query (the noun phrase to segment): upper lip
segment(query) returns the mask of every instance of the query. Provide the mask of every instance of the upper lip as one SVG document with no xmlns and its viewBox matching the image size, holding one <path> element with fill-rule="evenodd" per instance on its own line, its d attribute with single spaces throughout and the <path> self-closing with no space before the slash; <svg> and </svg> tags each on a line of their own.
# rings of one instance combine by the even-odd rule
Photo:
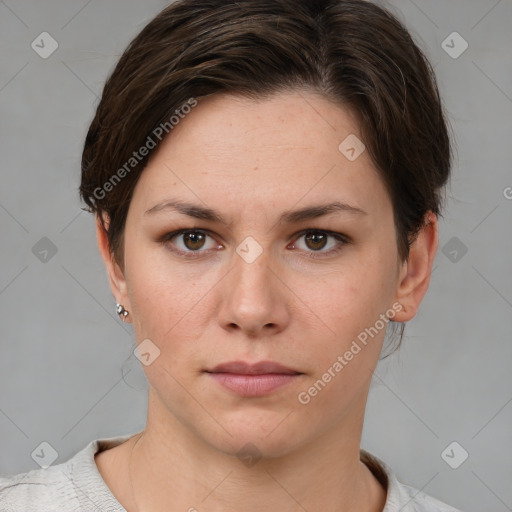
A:
<svg viewBox="0 0 512 512">
<path fill-rule="evenodd" d="M 267 374 L 273 373 L 276 374 L 299 374 L 301 373 L 276 362 L 270 361 L 262 361 L 252 364 L 242 361 L 233 361 L 231 362 L 223 363 L 216 366 L 212 369 L 206 371 L 212 373 L 228 373 L 254 375 Z"/>
</svg>

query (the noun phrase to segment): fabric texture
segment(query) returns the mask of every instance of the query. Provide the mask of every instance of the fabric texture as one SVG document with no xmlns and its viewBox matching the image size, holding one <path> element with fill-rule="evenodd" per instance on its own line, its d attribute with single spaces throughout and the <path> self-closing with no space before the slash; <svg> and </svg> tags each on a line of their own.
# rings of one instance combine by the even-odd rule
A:
<svg viewBox="0 0 512 512">
<path fill-rule="evenodd" d="M 98 470 L 94 458 L 95 454 L 121 444 L 139 432 L 130 434 L 94 440 L 67 461 L 47 468 L 36 469 L 8 477 L 0 477 L 0 512 L 127 512 L 109 489 Z M 391 469 L 381 459 L 361 449 L 361 459 L 387 490 L 387 499 L 383 512 L 462 512 L 409 486 L 400 483 Z"/>
</svg>

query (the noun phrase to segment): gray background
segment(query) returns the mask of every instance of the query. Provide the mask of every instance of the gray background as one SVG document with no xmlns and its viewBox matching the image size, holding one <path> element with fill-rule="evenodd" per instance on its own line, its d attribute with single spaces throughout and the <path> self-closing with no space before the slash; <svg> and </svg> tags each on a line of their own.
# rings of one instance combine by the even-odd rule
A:
<svg viewBox="0 0 512 512">
<path fill-rule="evenodd" d="M 116 316 L 106 274 L 96 246 L 93 217 L 80 209 L 77 192 L 82 144 L 105 79 L 124 47 L 166 3 L 161 1 L 0 0 L 0 139 L 2 159 L 0 199 L 1 246 L 0 295 L 1 332 L 0 369 L 0 474 L 7 475 L 39 467 L 30 455 L 45 440 L 59 452 L 55 464 L 65 461 L 93 439 L 134 432 L 145 427 L 147 385 L 139 362 L 132 353 L 134 345 L 131 325 L 123 325 Z M 416 318 L 407 325 L 402 350 L 380 364 L 372 386 L 362 444 L 393 467 L 401 480 L 468 512 L 512 510 L 512 343 L 512 188 L 512 69 L 512 4 L 511 0 L 394 1 L 387 5 L 405 22 L 434 65 L 456 140 L 456 157 L 444 220 L 440 224 L 440 243 L 430 289 Z M 452 441 L 457 441 L 470 456 L 458 469 L 452 469 L 440 455 Z M 44 60 L 30 45 L 45 30 L 59 43 L 56 51 Z M 443 41 L 456 30 L 470 46 L 455 59 L 443 49 Z M 453 52 L 461 49 L 461 41 L 448 39 Z M 456 462 L 463 452 L 458 447 L 449 455 Z"/>
</svg>

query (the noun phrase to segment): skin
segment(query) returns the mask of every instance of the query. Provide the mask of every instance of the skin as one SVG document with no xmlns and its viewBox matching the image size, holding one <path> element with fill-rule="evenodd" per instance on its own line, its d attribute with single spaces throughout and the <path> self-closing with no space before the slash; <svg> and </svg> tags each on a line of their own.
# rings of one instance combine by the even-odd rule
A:
<svg viewBox="0 0 512 512">
<path fill-rule="evenodd" d="M 148 337 L 160 350 L 160 355 L 144 369 L 150 384 L 147 423 L 143 434 L 96 456 L 96 465 L 115 496 L 129 512 L 181 510 L 257 512 L 264 506 L 268 511 L 382 511 L 387 493 L 359 458 L 363 419 L 372 373 L 378 361 L 386 329 L 381 329 L 308 404 L 299 403 L 298 394 L 316 382 L 367 326 L 371 326 L 394 304 L 402 307 L 393 320 L 405 323 L 414 317 L 428 286 L 438 240 L 437 218 L 430 211 L 405 263 L 399 261 L 391 200 L 367 151 L 351 162 L 337 148 L 350 133 L 360 137 L 358 121 L 352 112 L 310 91 L 288 91 L 257 101 L 225 94 L 202 99 L 154 152 L 134 191 L 127 218 L 124 243 L 124 269 L 111 256 L 106 235 L 97 221 L 98 245 L 107 269 L 113 295 L 130 313 L 126 320 L 133 323 L 137 344 Z M 242 397 L 224 388 L 203 371 L 221 363 L 235 360 L 255 361 L 272 360 L 303 373 L 291 383 L 264 397 Z M 343 211 L 293 224 L 277 222 L 284 211 L 340 200 L 364 210 L 365 214 Z M 146 210 L 171 197 L 217 210 L 225 222 L 197 220 L 168 209 L 148 216 Z M 341 242 L 329 237 L 325 246 L 299 233 L 306 229 L 341 233 L 350 238 L 337 253 L 325 254 Z M 259 257 L 249 264 L 235 250 L 248 235 L 255 239 L 263 251 Z M 160 238 L 178 229 L 200 229 L 208 232 L 203 245 L 182 235 L 163 243 Z M 247 468 L 235 454 L 250 441 L 262 454 L 257 463 Z M 130 486 L 128 464 L 131 450 L 137 440 L 131 464 L 134 493 Z M 194 259 L 175 253 L 172 249 L 193 252 Z"/>
</svg>

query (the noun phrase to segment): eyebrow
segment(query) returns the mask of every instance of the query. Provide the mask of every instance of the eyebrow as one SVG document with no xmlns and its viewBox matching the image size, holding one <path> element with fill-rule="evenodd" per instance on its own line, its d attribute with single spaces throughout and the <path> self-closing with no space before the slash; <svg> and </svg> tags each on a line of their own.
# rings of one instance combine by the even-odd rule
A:
<svg viewBox="0 0 512 512">
<path fill-rule="evenodd" d="M 337 201 L 326 204 L 312 205 L 300 209 L 284 211 L 279 219 L 279 223 L 286 223 L 291 224 L 339 212 L 345 212 L 355 214 L 367 215 L 367 212 L 355 206 Z M 143 215 L 153 215 L 160 212 L 171 210 L 193 218 L 209 221 L 217 222 L 228 224 L 219 213 L 210 208 L 178 200 L 166 200 L 148 209 Z"/>
</svg>

